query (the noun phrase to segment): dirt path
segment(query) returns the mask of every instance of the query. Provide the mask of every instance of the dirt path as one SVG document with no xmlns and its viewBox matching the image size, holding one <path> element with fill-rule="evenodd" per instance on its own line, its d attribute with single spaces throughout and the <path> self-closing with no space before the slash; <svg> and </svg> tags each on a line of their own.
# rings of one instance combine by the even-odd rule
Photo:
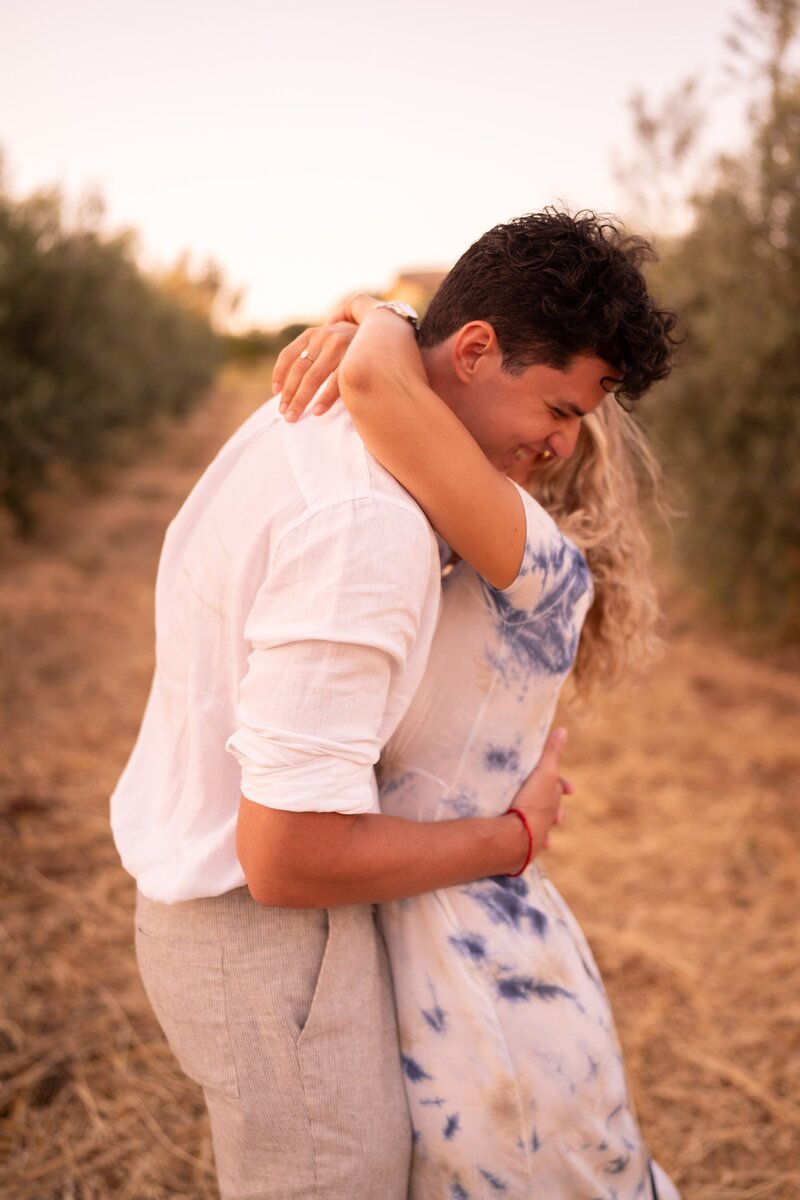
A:
<svg viewBox="0 0 800 1200">
<path fill-rule="evenodd" d="M 107 829 L 107 799 L 137 730 L 152 667 L 152 588 L 163 529 L 216 447 L 265 394 L 255 382 L 230 377 L 190 421 L 114 476 L 103 493 L 50 499 L 39 538 L 28 546 L 0 540 L 0 693 L 3 715 L 0 750 L 0 971 L 0 1194 L 8 1200 L 215 1197 L 208 1132 L 196 1090 L 180 1076 L 147 1008 L 133 965 L 130 926 L 133 886 L 118 864 Z M 548 858 L 548 870 L 584 924 L 605 975 L 650 1147 L 672 1172 L 688 1200 L 800 1197 L 800 868 L 800 683 L 795 674 L 742 657 L 709 631 L 676 614 L 686 606 L 673 603 L 674 631 L 664 663 L 635 694 L 613 697 L 591 723 L 566 714 L 571 727 L 570 770 L 578 789 L 566 827 Z"/>
</svg>

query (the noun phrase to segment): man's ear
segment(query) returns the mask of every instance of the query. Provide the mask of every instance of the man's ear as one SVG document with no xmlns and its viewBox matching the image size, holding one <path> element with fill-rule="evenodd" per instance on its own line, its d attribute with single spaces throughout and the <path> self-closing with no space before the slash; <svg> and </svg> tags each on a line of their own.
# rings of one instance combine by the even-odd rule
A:
<svg viewBox="0 0 800 1200">
<path fill-rule="evenodd" d="M 451 350 L 453 369 L 461 382 L 468 382 L 482 366 L 493 363 L 495 358 L 502 358 L 494 329 L 488 322 L 481 320 L 468 322 L 458 330 L 454 336 Z"/>
</svg>

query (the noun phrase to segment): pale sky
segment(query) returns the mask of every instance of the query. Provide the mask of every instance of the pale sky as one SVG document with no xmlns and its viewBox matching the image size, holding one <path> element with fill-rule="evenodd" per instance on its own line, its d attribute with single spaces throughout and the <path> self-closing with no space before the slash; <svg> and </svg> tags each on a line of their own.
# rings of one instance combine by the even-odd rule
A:
<svg viewBox="0 0 800 1200">
<path fill-rule="evenodd" d="M 400 268 L 448 266 L 486 227 L 554 201 L 612 211 L 625 208 L 611 163 L 630 146 L 629 95 L 639 87 L 656 100 L 690 73 L 705 77 L 714 96 L 707 141 L 725 149 L 741 141 L 742 97 L 713 91 L 721 79 L 722 39 L 744 0 L 570 0 L 482 0 L 340 0 L 339 4 L 260 0 L 0 0 L 0 138 L 13 191 L 59 182 L 73 198 L 93 186 L 107 202 L 109 227 L 135 226 L 146 262 L 166 265 L 183 249 L 215 258 L 246 295 L 237 323 L 282 324 L 296 317 L 316 317 L 349 290 L 385 288 Z"/>
</svg>

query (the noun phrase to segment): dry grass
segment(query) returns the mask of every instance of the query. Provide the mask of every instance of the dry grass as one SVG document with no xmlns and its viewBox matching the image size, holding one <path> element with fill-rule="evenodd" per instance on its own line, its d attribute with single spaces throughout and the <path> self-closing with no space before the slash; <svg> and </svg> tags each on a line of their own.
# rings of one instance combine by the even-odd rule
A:
<svg viewBox="0 0 800 1200">
<path fill-rule="evenodd" d="M 136 732 L 150 674 L 152 585 L 163 528 L 214 449 L 262 396 L 251 382 L 229 378 L 190 422 L 108 479 L 104 494 L 50 498 L 38 540 L 26 546 L 0 539 L 2 746 L 0 757 L 0 869 L 4 883 L 0 932 L 0 1194 L 5 1200 L 215 1198 L 208 1129 L 197 1090 L 180 1075 L 150 1013 L 134 970 L 131 929 L 133 886 L 118 864 L 107 828 L 107 799 Z M 549 857 L 549 871 L 585 925 L 605 974 L 650 1146 L 691 1200 L 800 1198 L 800 961 L 797 932 L 800 823 L 800 683 L 790 671 L 740 656 L 703 627 L 676 596 L 672 602 L 674 633 L 664 664 L 635 695 L 615 698 L 593 722 L 572 725 L 570 768 L 579 790 L 567 826 Z"/>
</svg>

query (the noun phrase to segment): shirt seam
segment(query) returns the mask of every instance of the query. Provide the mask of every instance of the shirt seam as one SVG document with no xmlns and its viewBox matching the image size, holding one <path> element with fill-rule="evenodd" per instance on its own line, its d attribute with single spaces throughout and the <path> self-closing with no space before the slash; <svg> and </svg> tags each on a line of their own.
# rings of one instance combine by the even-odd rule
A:
<svg viewBox="0 0 800 1200">
<path fill-rule="evenodd" d="M 432 527 L 420 509 L 390 497 L 359 496 L 357 497 L 344 497 L 318 508 L 308 510 L 293 520 L 281 534 L 270 554 L 268 571 L 272 569 L 286 538 L 322 513 L 331 511 L 344 505 L 363 506 L 372 505 L 376 507 L 387 506 L 407 514 L 415 521 L 421 524 L 428 536 L 432 533 Z"/>
</svg>

